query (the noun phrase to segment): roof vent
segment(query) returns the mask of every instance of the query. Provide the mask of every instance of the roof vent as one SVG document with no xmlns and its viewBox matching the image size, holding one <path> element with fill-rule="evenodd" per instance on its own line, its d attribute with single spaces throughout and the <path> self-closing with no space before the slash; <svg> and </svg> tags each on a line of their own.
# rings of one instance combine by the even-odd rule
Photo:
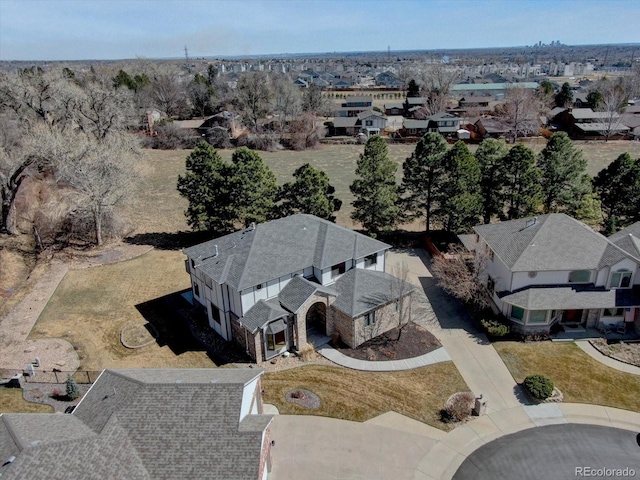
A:
<svg viewBox="0 0 640 480">
<path fill-rule="evenodd" d="M 12 455 L 13 456 L 8 457 L 8 458 L 2 466 L 5 466 L 14 462 L 16 458 L 16 457 Z"/>
<path fill-rule="evenodd" d="M 256 225 L 255 222 L 251 222 L 250 227 L 249 227 L 251 231 L 255 230 L 256 229 Z"/>
<path fill-rule="evenodd" d="M 534 217 L 530 219 L 527 219 L 525 225 L 521 230 L 527 229 L 528 228 L 536 224 L 537 222 L 537 217 Z"/>
<path fill-rule="evenodd" d="M 218 245 L 216 243 L 214 246 L 214 257 L 217 257 L 219 253 L 218 249 Z"/>
<path fill-rule="evenodd" d="M 177 385 L 178 384 L 182 384 L 183 382 L 183 380 L 179 379 L 181 380 L 176 380 Z"/>
</svg>

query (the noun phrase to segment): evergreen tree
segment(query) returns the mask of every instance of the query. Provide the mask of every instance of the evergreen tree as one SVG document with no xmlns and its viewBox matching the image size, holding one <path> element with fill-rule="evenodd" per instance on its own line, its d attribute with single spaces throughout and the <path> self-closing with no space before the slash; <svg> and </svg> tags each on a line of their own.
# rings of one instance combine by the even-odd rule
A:
<svg viewBox="0 0 640 480">
<path fill-rule="evenodd" d="M 598 199 L 596 194 L 592 193 L 584 195 L 572 215 L 576 219 L 595 229 L 599 229 L 603 222 L 603 213 L 601 207 L 601 203 Z"/>
<path fill-rule="evenodd" d="M 444 179 L 440 195 L 439 208 L 436 214 L 441 220 L 446 231 L 457 233 L 468 232 L 473 226 L 477 224 L 482 210 L 482 198 L 480 192 L 481 171 L 478 161 L 464 142 L 459 141 L 444 155 Z"/>
<path fill-rule="evenodd" d="M 601 200 L 602 209 L 607 219 L 615 216 L 615 223 L 619 227 L 624 227 L 640 219 L 640 159 L 633 160 L 628 153 L 624 153 L 597 174 L 594 180 L 594 187 Z"/>
<path fill-rule="evenodd" d="M 361 223 L 366 230 L 373 234 L 392 228 L 396 225 L 400 211 L 398 204 L 398 187 L 395 180 L 396 164 L 389 159 L 386 141 L 378 135 L 370 137 L 365 146 L 364 153 L 360 155 L 357 165 L 356 173 L 358 177 L 349 188 L 356 198 L 353 203 L 354 209 L 350 218 Z"/>
<path fill-rule="evenodd" d="M 253 222 L 262 223 L 275 217 L 275 207 L 278 189 L 275 175 L 264 162 L 258 153 L 245 147 L 240 147 L 232 154 L 232 173 L 228 188 L 230 192 L 232 209 L 236 219 L 246 227 Z"/>
<path fill-rule="evenodd" d="M 569 84 L 566 81 L 562 86 L 560 91 L 556 94 L 555 98 L 556 106 L 563 108 L 571 106 L 573 102 L 573 92 Z"/>
<path fill-rule="evenodd" d="M 189 205 L 185 213 L 189 226 L 195 230 L 215 232 L 219 234 L 232 230 L 234 220 L 236 216 L 232 208 L 229 185 L 232 171 L 231 167 L 228 163 L 224 162 L 212 146 L 205 142 L 200 142 L 186 159 L 186 173 L 178 178 L 177 188 L 179 193 L 188 200 Z"/>
<path fill-rule="evenodd" d="M 78 386 L 72 376 L 68 375 L 66 382 L 66 393 L 67 399 L 72 401 L 76 399 L 80 396 L 80 392 Z"/>
<path fill-rule="evenodd" d="M 504 197 L 506 205 L 507 219 L 517 219 L 535 213 L 539 208 L 542 202 L 542 191 L 540 183 L 541 172 L 536 164 L 534 151 L 522 144 L 517 144 L 512 147 L 504 158 L 505 177 L 504 188 Z"/>
<path fill-rule="evenodd" d="M 334 222 L 336 217 L 332 214 L 341 208 L 342 202 L 334 196 L 335 188 L 329 184 L 329 178 L 325 172 L 317 169 L 307 163 L 298 168 L 293 175 L 296 180 L 292 183 L 286 183 L 280 188 L 278 199 L 282 201 L 279 207 L 279 215 L 286 216 L 298 213 L 307 213 Z"/>
<path fill-rule="evenodd" d="M 475 154 L 480 166 L 482 176 L 481 181 L 482 211 L 483 223 L 488 224 L 494 216 L 503 216 L 504 202 L 503 189 L 506 181 L 505 158 L 509 150 L 505 142 L 493 139 L 487 139 L 480 144 Z"/>
<path fill-rule="evenodd" d="M 413 79 L 411 79 L 408 84 L 407 95 L 407 97 L 419 97 L 420 95 L 420 88 L 416 81 Z"/>
<path fill-rule="evenodd" d="M 538 166 L 542 172 L 541 183 L 545 212 L 548 213 L 566 210 L 570 211 L 575 210 L 585 194 L 591 193 L 591 184 L 586 172 L 587 163 L 583 156 L 582 151 L 576 148 L 565 132 L 559 132 L 554 134 L 538 157 Z"/>
<path fill-rule="evenodd" d="M 444 157 L 447 151 L 447 143 L 440 134 L 431 132 L 424 135 L 419 141 L 411 157 L 407 158 L 403 165 L 403 178 L 401 186 L 401 191 L 404 196 L 403 202 L 407 219 L 414 219 L 424 215 L 426 226 L 426 231 L 429 232 L 431 223 L 431 215 L 442 184 L 443 166 Z"/>
</svg>

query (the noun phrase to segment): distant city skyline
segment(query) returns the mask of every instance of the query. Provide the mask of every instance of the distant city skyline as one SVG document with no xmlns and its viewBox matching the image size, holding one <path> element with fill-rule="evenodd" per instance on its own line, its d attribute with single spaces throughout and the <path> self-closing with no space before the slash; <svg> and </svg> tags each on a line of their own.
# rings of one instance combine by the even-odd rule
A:
<svg viewBox="0 0 640 480">
<path fill-rule="evenodd" d="M 229 0 L 0 0 L 0 60 L 114 60 L 140 57 L 167 58 L 183 56 L 187 45 L 190 57 L 243 56 L 361 51 L 431 50 L 520 46 L 557 41 L 570 45 L 639 43 L 640 2 L 636 0 L 447 0 L 342 0 Z"/>
</svg>

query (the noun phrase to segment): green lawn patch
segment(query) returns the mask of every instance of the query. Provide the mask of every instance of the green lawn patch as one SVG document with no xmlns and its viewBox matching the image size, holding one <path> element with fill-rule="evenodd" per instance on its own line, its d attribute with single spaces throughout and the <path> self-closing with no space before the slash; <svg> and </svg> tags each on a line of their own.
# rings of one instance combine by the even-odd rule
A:
<svg viewBox="0 0 640 480">
<path fill-rule="evenodd" d="M 528 375 L 541 374 L 551 379 L 559 390 L 563 393 L 565 402 L 596 404 L 640 412 L 640 376 L 621 372 L 606 366 L 587 355 L 574 342 L 535 342 L 531 343 L 511 342 L 498 342 L 493 344 L 517 382 L 521 383 Z"/>
<path fill-rule="evenodd" d="M 440 412 L 449 396 L 459 391 L 470 390 L 452 362 L 442 362 L 429 366 L 412 370 L 396 372 L 364 372 L 339 367 L 310 365 L 278 372 L 267 373 L 263 376 L 264 402 L 276 405 L 282 414 L 316 415 L 361 422 L 368 420 L 389 411 L 394 411 L 443 430 L 448 430 L 453 428 L 440 420 Z M 285 394 L 292 389 L 307 389 L 320 397 L 321 404 L 319 409 L 311 410 L 286 401 Z"/>
</svg>

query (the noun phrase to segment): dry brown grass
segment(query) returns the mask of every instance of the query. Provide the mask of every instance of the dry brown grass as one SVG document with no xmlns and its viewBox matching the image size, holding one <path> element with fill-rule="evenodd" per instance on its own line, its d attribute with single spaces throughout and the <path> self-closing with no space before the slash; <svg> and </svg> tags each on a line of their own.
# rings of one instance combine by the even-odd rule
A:
<svg viewBox="0 0 640 480">
<path fill-rule="evenodd" d="M 187 206 L 185 199 L 179 196 L 176 187 L 178 175 L 184 172 L 186 156 L 191 152 L 187 150 L 168 151 L 145 150 L 142 161 L 146 163 L 145 174 L 139 200 L 134 207 L 129 208 L 129 214 L 137 233 L 162 232 L 173 232 L 188 229 L 183 212 Z M 261 156 L 275 174 L 279 183 L 291 181 L 294 170 L 305 163 L 311 163 L 314 167 L 324 170 L 328 175 L 332 184 L 336 189 L 336 196 L 343 201 L 343 206 L 337 215 L 337 222 L 352 229 L 356 226 L 349 216 L 352 210 L 351 203 L 354 199 L 349 188 L 355 177 L 356 162 L 364 149 L 364 145 L 323 145 L 320 149 L 298 152 L 292 151 L 260 152 Z M 576 141 L 576 146 L 582 149 L 588 162 L 588 171 L 592 176 L 610 163 L 622 153 L 629 152 L 633 158 L 640 158 L 640 143 L 625 141 L 595 142 Z M 389 145 L 389 156 L 398 166 L 396 178 L 400 181 L 402 177 L 402 164 L 415 148 L 414 144 Z M 538 153 L 547 144 L 545 139 L 535 139 L 526 144 Z M 231 157 L 233 150 L 219 150 L 220 156 L 228 161 Z M 477 145 L 470 145 L 472 151 L 477 150 Z"/>
<path fill-rule="evenodd" d="M 330 366 L 305 366 L 279 372 L 267 373 L 263 376 L 264 401 L 276 405 L 281 414 L 317 415 L 362 422 L 391 410 L 444 430 L 452 428 L 440 420 L 440 412 L 449 396 L 456 392 L 469 390 L 467 386 L 452 362 L 444 362 L 413 370 L 396 372 L 365 372 Z M 294 389 L 307 389 L 317 394 L 321 400 L 321 407 L 316 410 L 309 410 L 286 401 L 285 396 L 286 392 Z"/>
<path fill-rule="evenodd" d="M 176 353 L 170 348 L 172 332 L 170 324 L 160 339 L 161 346 L 157 343 L 135 350 L 125 348 L 120 341 L 120 332 L 126 324 L 144 325 L 149 318 L 145 318 L 136 306 L 189 287 L 189 276 L 184 271 L 183 255 L 179 252 L 154 250 L 146 254 L 131 260 L 115 264 L 68 272 L 40 316 L 31 333 L 29 338 L 66 338 L 74 345 L 81 359 L 81 370 L 99 370 L 105 368 L 129 368 L 162 367 L 171 368 L 210 367 L 215 366 L 204 351 L 190 350 Z M 181 318 L 169 313 L 168 319 L 182 326 Z M 148 317 L 155 313 L 153 309 L 143 309 Z M 150 318 L 155 321 L 165 321 L 165 318 Z"/>
<path fill-rule="evenodd" d="M 542 374 L 551 379 L 564 395 L 564 401 L 571 402 L 604 405 L 634 411 L 640 411 L 640 376 L 624 373 L 606 366 L 591 358 L 572 342 L 536 342 L 532 343 L 510 342 L 495 342 L 494 346 L 516 380 L 521 383 L 527 375 Z"/>
<path fill-rule="evenodd" d="M 35 403 L 25 401 L 22 394 L 24 392 L 19 388 L 0 388 L 0 413 L 53 413 L 54 410 L 52 406 Z"/>
</svg>

